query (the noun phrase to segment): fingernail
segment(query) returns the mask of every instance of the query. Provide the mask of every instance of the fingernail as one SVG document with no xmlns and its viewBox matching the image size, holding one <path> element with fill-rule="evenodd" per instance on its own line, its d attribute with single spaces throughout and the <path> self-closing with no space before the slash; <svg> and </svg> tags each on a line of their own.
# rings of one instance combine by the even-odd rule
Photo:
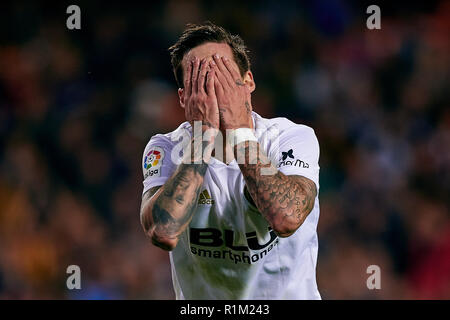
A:
<svg viewBox="0 0 450 320">
<path fill-rule="evenodd" d="M 217 53 L 213 56 L 217 59 L 219 58 L 219 55 Z"/>
<path fill-rule="evenodd" d="M 210 63 L 213 67 L 214 66 L 216 65 L 214 61 L 212 60 L 211 59 Z"/>
<path fill-rule="evenodd" d="M 223 58 L 222 56 L 223 60 L 228 61 L 228 58 L 224 56 Z"/>
</svg>

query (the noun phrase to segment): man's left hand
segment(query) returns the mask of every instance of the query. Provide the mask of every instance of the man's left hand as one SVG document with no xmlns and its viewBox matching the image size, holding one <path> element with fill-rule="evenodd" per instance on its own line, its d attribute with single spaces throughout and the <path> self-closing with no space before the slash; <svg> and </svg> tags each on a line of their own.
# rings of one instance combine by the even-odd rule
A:
<svg viewBox="0 0 450 320">
<path fill-rule="evenodd" d="M 215 71 L 215 79 L 214 84 L 218 103 L 220 119 L 220 130 L 243 128 L 250 128 L 252 121 L 251 115 L 250 92 L 249 88 L 243 81 L 241 76 L 228 58 L 219 56 L 215 54 L 212 61 L 211 60 L 210 65 Z"/>
</svg>

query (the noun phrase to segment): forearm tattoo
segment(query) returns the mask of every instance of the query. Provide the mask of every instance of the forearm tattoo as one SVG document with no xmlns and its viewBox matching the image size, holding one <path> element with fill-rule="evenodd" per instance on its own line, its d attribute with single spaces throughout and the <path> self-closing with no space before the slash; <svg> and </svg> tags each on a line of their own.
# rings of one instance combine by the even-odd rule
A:
<svg viewBox="0 0 450 320">
<path fill-rule="evenodd" d="M 246 162 L 239 165 L 244 177 L 248 191 L 261 213 L 272 226 L 287 226 L 287 229 L 297 229 L 304 221 L 313 208 L 317 190 L 314 182 L 302 176 L 294 175 L 287 176 L 274 168 L 265 154 L 259 150 L 260 146 L 257 142 L 247 142 L 239 144 L 235 148 L 235 157 L 245 155 Z M 271 167 L 276 172 L 272 175 L 265 175 L 261 174 L 261 169 Z"/>
</svg>

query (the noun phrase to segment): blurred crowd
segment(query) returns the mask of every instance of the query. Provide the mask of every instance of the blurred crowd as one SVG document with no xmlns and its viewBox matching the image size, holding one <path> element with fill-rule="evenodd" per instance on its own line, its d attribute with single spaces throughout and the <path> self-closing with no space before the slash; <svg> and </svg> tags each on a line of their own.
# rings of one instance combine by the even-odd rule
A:
<svg viewBox="0 0 450 320">
<path fill-rule="evenodd" d="M 249 48 L 257 88 L 251 100 L 255 111 L 266 117 L 282 116 L 314 128 L 321 147 L 319 250 L 317 273 L 319 289 L 324 299 L 450 299 L 450 107 L 449 103 L 450 49 L 450 3 L 430 1 L 422 6 L 397 9 L 392 5 L 381 8 L 381 30 L 367 30 L 365 6 L 337 0 L 274 2 L 267 1 L 215 3 L 197 0 L 138 3 L 121 6 L 81 2 L 81 30 L 67 30 L 65 4 L 18 1 L 2 5 L 0 33 L 0 299 L 174 299 L 167 252 L 153 246 L 143 233 L 139 218 L 143 179 L 141 164 L 144 147 L 152 135 L 172 131 L 184 120 L 184 112 L 179 106 L 167 48 L 175 42 L 186 23 L 210 20 L 242 36 Z M 82 290 L 67 290 L 68 265 L 77 265 L 81 267 Z M 368 265 L 378 265 L 381 270 L 381 290 L 367 290 Z"/>
</svg>

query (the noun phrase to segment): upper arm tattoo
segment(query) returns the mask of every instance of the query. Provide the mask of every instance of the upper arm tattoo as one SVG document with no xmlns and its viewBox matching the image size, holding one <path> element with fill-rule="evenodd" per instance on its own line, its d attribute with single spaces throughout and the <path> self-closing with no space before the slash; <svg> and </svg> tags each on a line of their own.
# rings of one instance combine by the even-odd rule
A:
<svg viewBox="0 0 450 320">
<path fill-rule="evenodd" d="M 244 196 L 247 200 L 252 206 L 257 207 L 256 204 L 253 199 L 248 190 L 247 186 L 244 186 Z"/>
<path fill-rule="evenodd" d="M 291 176 L 285 176 L 284 174 L 283 182 L 286 183 L 286 190 L 284 195 L 277 198 L 280 203 L 286 202 L 292 206 L 292 211 L 289 213 L 285 213 L 286 218 L 291 215 L 301 223 L 305 220 L 307 216 L 312 210 L 314 206 L 317 191 L 315 183 L 306 177 L 293 175 Z"/>
<path fill-rule="evenodd" d="M 293 223 L 298 226 L 301 225 L 313 208 L 317 191 L 315 183 L 306 177 L 295 175 L 288 176 L 275 169 L 275 175 L 261 175 L 261 169 L 265 167 L 273 166 L 265 155 L 258 151 L 259 144 L 246 142 L 236 147 L 235 152 L 244 152 L 248 157 L 246 162 L 240 165 L 249 192 L 257 207 L 269 222 L 276 221 L 279 223 Z"/>
<path fill-rule="evenodd" d="M 163 237 L 171 239 L 176 238 L 183 228 L 190 220 L 195 210 L 201 189 L 202 183 L 198 183 L 199 180 L 203 181 L 202 179 L 206 170 L 198 167 L 202 164 L 196 165 L 191 165 L 181 164 L 173 176 L 161 187 L 156 187 L 149 190 L 143 195 L 142 205 L 141 209 L 142 215 L 142 222 L 146 230 L 150 230 L 151 225 L 159 237 Z M 146 203 L 157 193 L 160 188 L 162 188 L 161 192 L 158 197 L 154 201 L 151 211 L 146 212 L 142 211 Z"/>
<path fill-rule="evenodd" d="M 144 209 L 148 202 L 157 192 L 162 186 L 157 186 L 152 188 L 151 188 L 145 192 L 142 196 L 141 207 L 140 213 L 141 217 L 141 222 L 144 228 L 144 229 L 148 230 L 150 227 L 151 223 L 149 217 L 145 214 Z"/>
<path fill-rule="evenodd" d="M 154 203 L 152 213 L 152 218 L 159 236 L 170 238 L 176 237 L 187 223 L 191 220 L 196 207 L 207 165 L 205 164 L 195 164 L 189 165 L 185 164 L 181 164 L 172 178 L 167 181 L 163 188 L 162 193 Z"/>
<path fill-rule="evenodd" d="M 162 186 L 157 186 L 149 189 L 143 194 L 142 198 L 142 202 L 143 204 L 154 196 L 156 193 Z"/>
</svg>

